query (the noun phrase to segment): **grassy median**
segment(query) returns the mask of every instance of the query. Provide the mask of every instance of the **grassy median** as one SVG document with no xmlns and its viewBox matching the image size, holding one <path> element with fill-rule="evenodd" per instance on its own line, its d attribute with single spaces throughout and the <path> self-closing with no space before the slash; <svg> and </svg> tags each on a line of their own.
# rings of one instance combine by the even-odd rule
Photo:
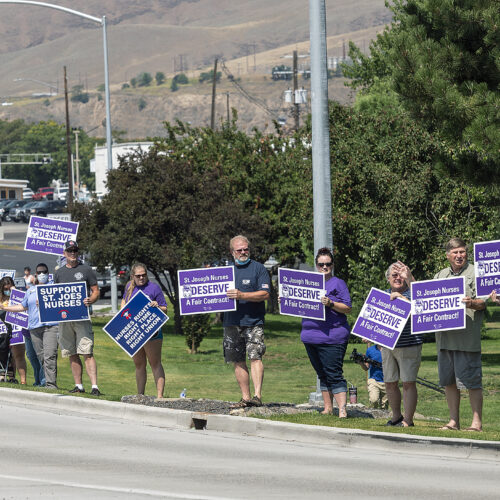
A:
<svg viewBox="0 0 500 500">
<path fill-rule="evenodd" d="M 486 337 L 483 341 L 484 433 L 437 431 L 438 427 L 447 421 L 448 411 L 444 396 L 426 387 L 418 386 L 419 398 L 417 413 L 427 418 L 415 420 L 415 428 L 409 429 L 384 428 L 385 420 L 360 418 L 343 421 L 334 416 L 304 414 L 273 417 L 273 419 L 299 423 L 436 436 L 447 436 L 494 440 L 500 440 L 500 423 L 497 419 L 500 412 L 500 307 L 489 307 Z M 240 395 L 233 373 L 232 366 L 224 364 L 222 353 L 222 326 L 213 325 L 209 336 L 203 340 L 198 355 L 189 354 L 184 338 L 173 334 L 173 321 L 164 328 L 163 359 L 166 375 L 166 397 L 178 397 L 180 392 L 186 387 L 187 397 L 238 401 Z M 266 336 L 265 375 L 263 395 L 264 402 L 283 402 L 302 403 L 307 402 L 309 393 L 315 389 L 316 378 L 300 339 L 300 320 L 289 316 L 267 315 L 266 320 Z M 99 387 L 105 399 L 119 400 L 123 395 L 136 394 L 134 363 L 102 329 L 109 318 L 97 317 L 93 319 L 96 337 L 95 354 L 98 366 Z M 366 404 L 368 400 L 366 388 L 366 373 L 348 358 L 354 347 L 364 353 L 364 345 L 352 344 L 348 348 L 344 365 L 346 379 L 358 388 L 358 401 Z M 422 361 L 419 376 L 437 383 L 437 369 L 435 343 L 424 344 Z M 74 387 L 68 360 L 59 358 L 58 385 L 63 393 Z M 471 414 L 466 391 L 462 395 L 462 428 L 470 426 Z M 149 370 L 146 394 L 155 395 L 153 380 Z M 33 375 L 28 364 L 28 389 L 42 391 L 46 389 L 29 387 L 33 382 Z M 84 386 L 90 391 L 89 379 L 84 374 Z M 91 397 L 86 394 L 78 397 Z"/>
</svg>

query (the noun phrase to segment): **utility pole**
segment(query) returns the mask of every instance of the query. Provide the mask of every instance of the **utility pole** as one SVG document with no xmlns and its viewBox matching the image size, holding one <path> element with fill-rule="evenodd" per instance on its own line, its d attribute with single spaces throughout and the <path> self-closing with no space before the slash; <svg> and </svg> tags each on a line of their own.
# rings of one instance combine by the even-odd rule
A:
<svg viewBox="0 0 500 500">
<path fill-rule="evenodd" d="M 79 167 L 79 161 L 80 163 L 79 154 L 79 131 L 80 130 L 76 129 L 73 131 L 75 135 L 75 153 L 76 175 L 76 198 L 78 201 L 79 197 L 80 186 Z"/>
<path fill-rule="evenodd" d="M 230 113 L 229 96 L 229 92 L 226 92 L 226 96 L 227 114 L 227 124 L 229 127 L 230 119 Z"/>
<path fill-rule="evenodd" d="M 299 129 L 299 121 L 300 105 L 297 98 L 298 90 L 298 55 L 297 50 L 293 50 L 293 94 L 294 110 L 295 130 L 298 131 Z"/>
<path fill-rule="evenodd" d="M 333 248 L 330 161 L 327 66 L 326 33 L 326 13 L 325 0 L 309 0 L 311 71 L 312 160 L 313 174 L 313 210 L 314 232 L 314 254 L 322 247 Z M 322 401 L 318 378 L 316 392 L 310 394 L 310 401 Z"/>
<path fill-rule="evenodd" d="M 73 204 L 73 199 L 72 166 L 72 158 L 70 136 L 69 106 L 68 97 L 68 92 L 67 75 L 66 66 L 64 66 L 64 78 L 65 100 L 66 122 L 66 133 L 67 155 L 67 164 L 68 186 L 68 207 L 71 207 Z"/>
<path fill-rule="evenodd" d="M 216 58 L 214 62 L 213 78 L 212 87 L 212 94 L 211 115 L 211 129 L 215 131 L 215 105 L 216 93 L 217 71 L 217 67 L 218 59 Z"/>
</svg>

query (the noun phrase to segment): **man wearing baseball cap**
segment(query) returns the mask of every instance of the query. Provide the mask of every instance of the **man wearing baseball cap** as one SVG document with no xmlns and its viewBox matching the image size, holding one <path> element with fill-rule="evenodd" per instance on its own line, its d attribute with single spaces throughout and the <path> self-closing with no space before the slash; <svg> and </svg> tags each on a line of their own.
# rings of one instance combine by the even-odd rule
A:
<svg viewBox="0 0 500 500">
<path fill-rule="evenodd" d="M 92 385 L 91 395 L 101 396 L 97 383 L 97 366 L 93 353 L 94 337 L 91 320 L 59 322 L 59 341 L 62 357 L 69 357 L 70 365 L 76 386 L 69 392 L 74 393 L 85 393 L 82 382 L 82 363 L 79 356 L 83 356 L 86 370 Z M 87 296 L 84 300 L 84 304 L 88 306 L 96 302 L 99 297 L 99 291 L 96 275 L 92 268 L 79 260 L 79 248 L 77 242 L 69 239 L 64 245 L 64 256 L 67 262 L 57 270 L 54 277 L 54 283 L 70 283 L 86 281 L 87 287 Z"/>
</svg>

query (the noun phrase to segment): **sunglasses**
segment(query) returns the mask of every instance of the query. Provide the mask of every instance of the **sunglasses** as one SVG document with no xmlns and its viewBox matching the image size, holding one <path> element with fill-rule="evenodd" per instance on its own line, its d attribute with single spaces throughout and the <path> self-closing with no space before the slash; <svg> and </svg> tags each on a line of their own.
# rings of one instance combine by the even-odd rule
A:
<svg viewBox="0 0 500 500">
<path fill-rule="evenodd" d="M 248 246 L 247 248 L 239 249 L 235 249 L 234 252 L 237 253 L 242 253 L 246 252 L 245 253 L 249 251 L 249 250 Z"/>
<path fill-rule="evenodd" d="M 331 262 L 327 263 L 317 263 L 317 267 L 323 268 L 324 267 L 331 267 L 333 263 Z"/>
<path fill-rule="evenodd" d="M 65 251 L 68 253 L 78 253 L 79 250 L 77 249 L 70 249 Z"/>
<path fill-rule="evenodd" d="M 137 278 L 146 278 L 147 276 L 147 274 L 135 274 L 134 276 Z"/>
</svg>

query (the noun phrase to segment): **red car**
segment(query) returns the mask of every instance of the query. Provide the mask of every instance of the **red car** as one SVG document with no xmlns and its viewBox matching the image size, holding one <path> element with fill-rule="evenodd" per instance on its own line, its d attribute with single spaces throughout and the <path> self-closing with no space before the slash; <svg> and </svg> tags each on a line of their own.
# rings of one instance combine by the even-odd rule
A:
<svg viewBox="0 0 500 500">
<path fill-rule="evenodd" d="M 53 200 L 54 196 L 54 188 L 48 187 L 42 187 L 44 188 L 39 188 L 37 192 L 33 195 L 32 200 L 41 200 L 45 199 L 49 200 Z"/>
</svg>

